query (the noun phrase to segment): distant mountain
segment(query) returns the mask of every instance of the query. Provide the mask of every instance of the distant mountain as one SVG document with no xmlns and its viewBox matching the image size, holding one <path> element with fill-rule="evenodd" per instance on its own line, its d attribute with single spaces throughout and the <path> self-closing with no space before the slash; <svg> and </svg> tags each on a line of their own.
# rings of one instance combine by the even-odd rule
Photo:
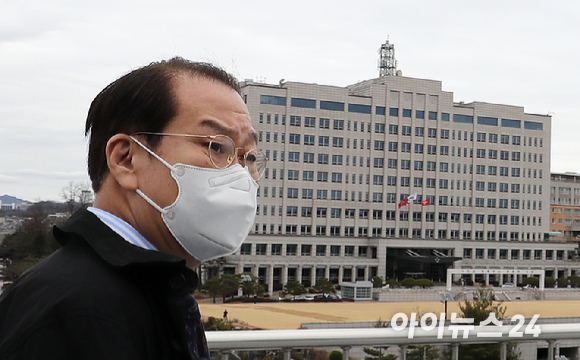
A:
<svg viewBox="0 0 580 360">
<path fill-rule="evenodd" d="M 0 200 L 2 204 L 13 204 L 19 205 L 23 203 L 29 203 L 29 201 L 24 200 L 14 197 L 4 194 L 6 195 L 0 196 Z"/>
</svg>

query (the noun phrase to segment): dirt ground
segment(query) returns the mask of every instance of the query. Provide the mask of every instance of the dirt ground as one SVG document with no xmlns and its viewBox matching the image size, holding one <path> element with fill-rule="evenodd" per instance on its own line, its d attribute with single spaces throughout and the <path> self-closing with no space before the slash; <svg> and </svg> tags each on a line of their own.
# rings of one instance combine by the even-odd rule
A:
<svg viewBox="0 0 580 360">
<path fill-rule="evenodd" d="M 199 305 L 203 317 L 211 316 L 221 318 L 227 308 L 229 319 L 236 319 L 253 327 L 265 329 L 298 329 L 302 323 L 319 322 L 376 321 L 380 319 L 384 321 L 390 321 L 394 314 L 402 312 L 408 315 L 413 312 L 423 313 L 432 312 L 438 315 L 444 311 L 444 304 L 439 302 L 382 303 L 375 302 L 347 303 L 269 303 L 247 304 L 214 304 L 201 301 Z M 580 301 L 518 301 L 516 302 L 505 302 L 508 318 L 519 313 L 529 318 L 535 314 L 540 314 L 540 318 L 547 317 L 580 317 Z M 458 303 L 448 303 L 448 319 L 452 312 L 459 312 Z"/>
</svg>

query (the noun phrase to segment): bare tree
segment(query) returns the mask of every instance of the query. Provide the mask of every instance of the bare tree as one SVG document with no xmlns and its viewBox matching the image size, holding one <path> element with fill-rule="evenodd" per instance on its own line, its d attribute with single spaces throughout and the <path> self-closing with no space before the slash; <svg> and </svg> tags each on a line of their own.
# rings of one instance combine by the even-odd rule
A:
<svg viewBox="0 0 580 360">
<path fill-rule="evenodd" d="M 81 207 L 87 205 L 93 201 L 93 194 L 91 188 L 89 184 L 85 182 L 75 182 L 71 180 L 68 185 L 62 188 L 61 193 L 61 197 L 65 202 L 67 204 L 67 208 L 70 214 L 72 214 L 79 203 Z"/>
</svg>

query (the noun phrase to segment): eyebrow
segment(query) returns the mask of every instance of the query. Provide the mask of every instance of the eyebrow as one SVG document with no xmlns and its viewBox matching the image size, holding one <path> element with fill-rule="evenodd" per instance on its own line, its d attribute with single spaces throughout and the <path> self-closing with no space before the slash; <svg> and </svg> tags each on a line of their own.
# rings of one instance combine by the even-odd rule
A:
<svg viewBox="0 0 580 360">
<path fill-rule="evenodd" d="M 207 127 L 212 129 L 219 133 L 221 133 L 230 137 L 235 137 L 235 132 L 231 128 L 227 127 L 216 121 L 212 119 L 206 119 L 201 121 L 200 125 L 203 127 Z M 245 137 L 248 139 L 252 139 L 257 146 L 258 143 L 258 135 L 254 129 Z"/>
</svg>

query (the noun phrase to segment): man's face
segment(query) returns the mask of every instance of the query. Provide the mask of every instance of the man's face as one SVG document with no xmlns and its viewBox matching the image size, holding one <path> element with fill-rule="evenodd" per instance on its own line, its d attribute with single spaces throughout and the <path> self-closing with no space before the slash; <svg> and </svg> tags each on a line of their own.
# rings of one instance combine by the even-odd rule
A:
<svg viewBox="0 0 580 360">
<path fill-rule="evenodd" d="M 245 152 L 256 148 L 255 134 L 247 108 L 238 93 L 224 84 L 202 78 L 193 78 L 189 76 L 182 76 L 175 79 L 174 91 L 178 105 L 178 112 L 175 118 L 168 124 L 162 133 L 198 135 L 227 135 L 234 141 L 237 148 L 242 148 Z M 162 208 L 169 206 L 176 200 L 178 190 L 175 180 L 171 177 L 170 170 L 154 157 L 149 157 L 149 161 L 145 165 L 139 177 L 139 183 L 138 187 Z M 214 167 L 203 146 L 190 138 L 171 136 L 163 136 L 154 151 L 171 165 L 178 163 L 210 168 Z M 160 234 L 169 250 L 157 245 L 160 250 L 185 257 L 187 257 L 183 250 L 178 255 L 176 251 L 182 250 L 165 226 L 159 212 L 143 201 L 141 209 L 145 215 L 143 223 L 138 228 L 147 227 L 147 234 L 142 234 L 149 239 L 157 239 Z M 237 158 L 232 164 L 237 163 Z"/>
</svg>

